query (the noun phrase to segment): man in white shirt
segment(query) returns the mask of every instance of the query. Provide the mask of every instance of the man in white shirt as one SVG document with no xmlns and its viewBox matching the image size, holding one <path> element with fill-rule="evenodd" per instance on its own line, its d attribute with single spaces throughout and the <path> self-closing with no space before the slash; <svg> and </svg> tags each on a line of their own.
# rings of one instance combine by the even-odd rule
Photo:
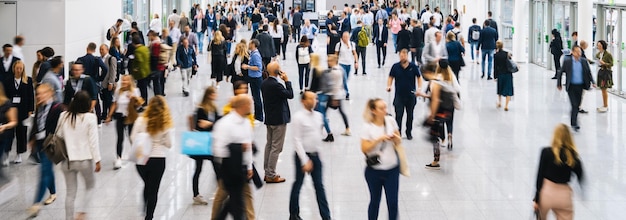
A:
<svg viewBox="0 0 626 220">
<path fill-rule="evenodd" d="M 24 62 L 24 56 L 22 51 L 22 47 L 24 44 L 24 37 L 20 35 L 19 35 L 14 38 L 13 52 L 12 53 L 13 56 L 18 58 Z"/>
<path fill-rule="evenodd" d="M 435 33 L 437 32 L 441 32 L 440 29 L 437 29 L 434 23 L 434 16 L 431 16 L 430 22 L 428 26 L 429 28 L 425 31 L 424 38 L 424 43 L 425 45 L 431 42 L 435 39 Z"/>
<path fill-rule="evenodd" d="M 177 9 L 173 9 L 173 13 L 168 16 L 168 22 L 174 22 L 174 26 L 177 28 L 179 28 L 180 19 L 180 15 L 177 14 Z"/>
<path fill-rule="evenodd" d="M 443 28 L 442 27 L 441 23 L 443 19 L 443 18 L 439 10 L 439 7 L 437 7 L 436 6 L 435 11 L 432 16 L 435 18 L 435 22 L 434 23 L 435 27 L 437 27 L 439 29 Z"/>
<path fill-rule="evenodd" d="M 323 117 L 321 113 L 313 110 L 317 102 L 317 98 L 315 93 L 308 91 L 302 94 L 301 101 L 304 108 L 295 114 L 292 127 L 296 154 L 295 159 L 296 178 L 291 190 L 289 210 L 290 214 L 290 219 L 301 219 L 299 215 L 299 196 L 305 175 L 305 172 L 310 173 L 314 184 L 318 206 L 322 219 L 331 219 L 322 179 L 322 163 L 319 157 L 319 153 L 322 142 L 322 134 L 320 129 L 323 125 Z"/>
<path fill-rule="evenodd" d="M 250 125 L 248 118 L 252 111 L 252 99 L 249 95 L 241 94 L 232 98 L 231 103 L 233 110 L 215 123 L 213 133 L 213 153 L 215 162 L 219 165 L 218 177 L 219 181 L 218 188 L 223 187 L 231 198 L 225 206 L 218 210 L 229 211 L 233 215 L 234 219 L 244 219 L 245 207 L 243 197 L 243 188 L 247 181 L 244 181 L 251 178 L 253 174 L 252 169 L 252 151 L 253 131 Z M 243 167 L 246 167 L 247 173 L 239 172 Z M 214 208 L 221 206 L 222 204 L 213 203 Z"/>
<path fill-rule="evenodd" d="M 425 12 L 421 15 L 421 20 L 423 24 L 430 24 L 430 20 L 433 15 L 431 11 L 430 12 L 430 8 L 427 7 Z"/>
<path fill-rule="evenodd" d="M 418 20 L 418 13 L 415 7 L 416 6 L 411 6 L 411 20 Z"/>
<path fill-rule="evenodd" d="M 159 15 L 155 13 L 153 18 L 150 23 L 150 29 L 148 30 L 151 30 L 157 33 L 160 37 L 162 29 L 162 24 Z"/>
</svg>

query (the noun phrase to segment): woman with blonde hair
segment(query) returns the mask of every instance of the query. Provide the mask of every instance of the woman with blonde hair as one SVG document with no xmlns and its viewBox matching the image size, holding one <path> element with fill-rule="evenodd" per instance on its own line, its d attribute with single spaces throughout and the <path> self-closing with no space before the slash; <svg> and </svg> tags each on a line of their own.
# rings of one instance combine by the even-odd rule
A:
<svg viewBox="0 0 626 220">
<path fill-rule="evenodd" d="M 231 60 L 232 69 L 234 72 L 232 76 L 231 81 L 233 83 L 240 80 L 245 80 L 245 78 L 248 74 L 248 70 L 242 68 L 243 63 L 244 64 L 248 64 L 250 56 L 247 43 L 243 38 L 236 46 L 235 49 L 235 54 L 232 61 Z"/>
<path fill-rule="evenodd" d="M 14 77 L 8 77 L 4 83 L 5 87 L 6 97 L 10 97 L 12 103 L 17 109 L 17 120 L 20 122 L 27 119 L 34 111 L 35 103 L 33 81 L 31 77 L 28 77 L 25 71 L 25 64 L 20 59 L 13 64 L 13 69 Z M 16 152 L 17 154 L 13 162 L 17 164 L 22 162 L 21 154 L 26 152 L 27 148 L 27 127 L 22 123 L 18 123 L 13 134 L 13 131 L 11 134 L 8 141 L 9 145 L 5 148 L 6 158 L 8 158 L 12 143 L 13 137 L 14 135 L 17 141 L 16 146 Z"/>
<path fill-rule="evenodd" d="M 447 51 L 448 57 L 449 65 L 457 79 L 458 79 L 461 67 L 465 65 L 463 58 L 465 51 L 463 45 L 457 40 L 457 36 L 454 32 L 450 31 L 446 33 L 446 42 L 445 46 Z M 451 20 L 450 18 L 447 19 Z"/>
<path fill-rule="evenodd" d="M 227 60 L 227 51 L 225 39 L 222 32 L 218 30 L 219 31 L 215 31 L 213 40 L 211 42 L 208 49 L 211 53 L 211 79 L 215 81 L 215 86 L 219 88 L 219 82 L 223 81 L 224 72 L 226 68 Z M 222 27 L 222 25 L 219 26 Z M 228 75 L 227 78 L 228 81 Z"/>
<path fill-rule="evenodd" d="M 496 43 L 496 49 L 497 51 L 494 55 L 494 68 L 494 78 L 497 82 L 497 87 L 498 101 L 496 107 L 499 108 L 501 107 L 501 99 L 503 95 L 505 97 L 505 101 L 504 110 L 508 112 L 508 106 L 511 98 L 514 94 L 513 79 L 513 73 L 508 70 L 507 66 L 510 58 L 511 58 L 511 54 L 503 50 L 503 43 L 500 39 Z"/>
<path fill-rule="evenodd" d="M 112 119 L 116 119 L 117 142 L 116 149 L 117 155 L 116 160 L 114 163 L 114 169 L 122 168 L 122 163 L 121 159 L 122 155 L 124 139 L 124 132 L 127 128 L 128 135 L 133 129 L 133 125 L 137 115 L 135 106 L 143 104 L 143 102 L 136 102 L 141 98 L 139 89 L 135 85 L 133 77 L 130 75 L 123 75 L 121 78 L 121 85 L 115 92 L 113 98 L 113 102 L 105 123 L 109 123 Z M 135 103 L 131 102 L 135 101 Z"/>
<path fill-rule="evenodd" d="M 452 88 L 456 92 L 458 97 L 458 93 L 460 90 L 460 86 L 456 77 L 453 73 L 453 69 L 451 68 L 451 64 L 447 63 L 445 62 L 439 62 L 439 65 L 437 69 L 437 73 L 442 80 L 442 82 L 447 84 L 447 88 Z M 453 107 L 450 111 L 450 116 L 445 122 L 447 130 L 447 146 L 448 150 L 453 150 L 453 145 L 452 137 L 453 131 L 454 113 L 455 111 Z"/>
<path fill-rule="evenodd" d="M 327 86 L 330 82 L 324 81 L 324 69 L 321 64 L 319 54 L 313 53 L 311 56 L 311 62 L 310 62 L 312 70 L 311 69 L 312 74 L 313 72 L 311 82 L 310 91 L 317 93 L 318 102 L 315 108 L 315 110 L 321 113 L 323 117 L 324 127 L 327 133 L 327 137 L 322 141 L 329 142 L 334 142 L 334 137 L 330 129 L 327 117 L 326 116 L 330 96 L 327 94 L 328 90 Z M 336 58 L 335 54 L 329 55 L 329 59 L 333 59 L 330 57 L 333 56 L 335 60 Z"/>
<path fill-rule="evenodd" d="M 17 127 L 18 121 L 18 108 L 14 107 L 12 101 L 6 96 L 4 88 L 0 82 L 0 159 L 6 151 L 4 149 L 10 149 L 13 136 L 13 128 Z M 4 171 L 4 168 L 0 168 L 0 188 L 11 181 L 6 175 Z M 9 155 L 4 155 L 7 157 Z"/>
<path fill-rule="evenodd" d="M 542 149 L 536 182 L 536 193 L 534 199 L 534 208 L 539 212 L 539 219 L 547 219 L 548 213 L 551 209 L 559 220 L 568 220 L 573 219 L 573 213 L 572 190 L 568 183 L 573 172 L 578 178 L 580 184 L 582 185 L 584 178 L 582 164 L 570 131 L 568 127 L 564 124 L 558 124 L 554 131 L 551 146 Z"/>
<path fill-rule="evenodd" d="M 131 140 L 135 140 L 139 133 L 146 133 L 150 136 L 152 147 L 148 160 L 145 165 L 136 165 L 137 170 L 145 185 L 143 195 L 146 214 L 145 219 L 148 220 L 153 219 L 158 197 L 158 192 L 165 168 L 167 151 L 172 147 L 172 141 L 173 131 L 172 133 L 173 122 L 169 108 L 165 98 L 159 95 L 152 98 L 143 114 L 136 120 L 131 133 Z"/>
<path fill-rule="evenodd" d="M 217 89 L 211 86 L 206 88 L 201 102 L 196 110 L 195 117 L 196 118 L 194 130 L 198 131 L 211 132 L 215 123 L 220 117 L 215 101 L 218 98 Z M 208 202 L 199 194 L 199 180 L 204 160 L 209 160 L 213 161 L 213 157 L 210 155 L 195 155 L 190 157 L 195 160 L 196 167 L 194 173 L 192 180 L 193 200 L 193 205 L 208 205 Z M 218 172 L 214 162 L 213 167 L 216 175 Z"/>
<path fill-rule="evenodd" d="M 384 187 L 387 204 L 389 220 L 398 220 L 398 210 L 399 168 L 399 161 L 393 146 L 401 143 L 401 139 L 398 126 L 394 118 L 387 116 L 387 104 L 381 99 L 377 98 L 368 100 L 363 116 L 364 120 L 363 131 L 361 135 L 361 150 L 365 154 L 367 166 L 365 170 L 365 177 L 370 194 L 370 200 L 368 210 L 368 219 L 378 219 L 380 201 L 383 187 Z"/>
</svg>

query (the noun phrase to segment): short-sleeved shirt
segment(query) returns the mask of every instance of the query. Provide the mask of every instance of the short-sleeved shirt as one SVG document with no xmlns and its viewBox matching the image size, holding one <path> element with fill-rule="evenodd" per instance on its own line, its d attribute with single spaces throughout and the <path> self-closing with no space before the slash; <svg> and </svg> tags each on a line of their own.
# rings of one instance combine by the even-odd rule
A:
<svg viewBox="0 0 626 220">
<path fill-rule="evenodd" d="M 353 53 L 356 49 L 356 47 L 355 43 L 350 41 L 349 47 L 348 49 L 348 44 L 342 41 L 340 41 L 335 47 L 335 51 L 338 51 L 338 63 L 340 64 L 347 65 L 351 65 L 355 62 Z"/>
<path fill-rule="evenodd" d="M 402 67 L 401 63 L 398 62 L 392 66 L 390 71 L 389 76 L 394 78 L 395 89 L 395 93 L 396 97 L 399 96 L 414 96 L 416 89 L 416 79 L 421 76 L 419 69 L 414 63 L 410 62 L 408 66 L 405 68 Z"/>
<path fill-rule="evenodd" d="M 132 96 L 139 97 L 141 96 L 140 92 L 138 88 L 135 88 L 134 91 L 126 91 L 122 92 L 118 89 L 115 93 L 112 101 L 116 103 L 116 113 L 120 113 L 125 116 L 129 115 L 128 114 L 128 106 L 130 102 L 130 97 Z"/>
<path fill-rule="evenodd" d="M 396 154 L 394 148 L 392 141 L 384 141 L 379 144 L 366 154 L 370 156 L 378 154 L 380 156 L 379 158 L 380 164 L 372 166 L 373 169 L 380 170 L 389 170 L 394 168 L 398 166 L 399 162 Z M 392 117 L 386 116 L 385 119 L 385 125 L 381 126 L 376 125 L 372 123 L 367 123 L 367 122 L 363 124 L 363 130 L 361 134 L 361 139 L 372 141 L 377 139 L 383 135 L 393 135 L 395 131 L 399 129 L 395 121 Z"/>
</svg>

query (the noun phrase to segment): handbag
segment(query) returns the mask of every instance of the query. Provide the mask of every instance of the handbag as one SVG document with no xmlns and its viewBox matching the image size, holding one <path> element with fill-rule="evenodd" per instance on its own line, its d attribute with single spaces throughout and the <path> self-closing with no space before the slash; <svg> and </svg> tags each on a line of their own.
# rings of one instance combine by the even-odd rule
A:
<svg viewBox="0 0 626 220">
<path fill-rule="evenodd" d="M 67 152 L 66 144 L 64 138 L 60 137 L 57 135 L 59 128 L 67 119 L 66 119 L 58 123 L 54 133 L 47 135 L 43 143 L 43 149 L 42 149 L 50 161 L 51 161 L 55 164 L 57 164 L 68 159 Z"/>
<path fill-rule="evenodd" d="M 516 63 L 509 58 L 508 60 L 507 58 L 507 71 L 513 73 L 515 73 L 519 71 L 519 69 Z"/>
<path fill-rule="evenodd" d="M 404 176 L 409 177 L 411 176 L 410 171 L 410 169 L 408 165 L 408 161 L 406 155 L 405 149 L 402 144 L 397 144 L 399 145 L 394 145 L 394 149 L 398 157 L 400 173 L 401 174 Z"/>
<path fill-rule="evenodd" d="M 182 154 L 193 156 L 196 155 L 200 156 L 212 155 L 212 133 L 210 132 L 188 131 L 182 132 L 182 141 L 181 146 Z"/>
<path fill-rule="evenodd" d="M 135 135 L 132 141 L 132 145 L 131 154 L 129 160 L 139 165 L 145 165 L 149 159 L 149 155 L 151 154 L 152 148 L 152 139 L 150 135 L 146 132 L 140 132 Z"/>
</svg>

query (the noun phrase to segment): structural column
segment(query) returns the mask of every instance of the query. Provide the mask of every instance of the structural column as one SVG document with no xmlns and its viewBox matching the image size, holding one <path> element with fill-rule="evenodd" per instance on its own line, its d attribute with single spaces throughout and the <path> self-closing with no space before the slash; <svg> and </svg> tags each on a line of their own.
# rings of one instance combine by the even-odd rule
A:
<svg viewBox="0 0 626 220">
<path fill-rule="evenodd" d="M 528 36 L 526 32 L 527 28 L 525 28 L 525 24 L 526 20 L 522 18 L 528 15 L 528 12 L 525 12 L 527 1 L 523 0 L 515 0 L 514 4 L 513 25 L 514 31 L 512 40 L 512 44 L 513 59 L 517 62 L 524 62 L 528 61 L 526 54 L 526 47 L 531 46 L 526 41 L 526 37 Z M 533 28 L 530 24 L 529 28 Z"/>
<path fill-rule="evenodd" d="M 592 39 L 593 35 L 593 13 L 590 13 L 593 8 L 593 0 L 578 0 L 577 24 L 578 38 L 579 42 L 582 40 L 586 41 L 590 45 L 585 52 L 585 54 L 592 54 L 593 43 Z"/>
</svg>

